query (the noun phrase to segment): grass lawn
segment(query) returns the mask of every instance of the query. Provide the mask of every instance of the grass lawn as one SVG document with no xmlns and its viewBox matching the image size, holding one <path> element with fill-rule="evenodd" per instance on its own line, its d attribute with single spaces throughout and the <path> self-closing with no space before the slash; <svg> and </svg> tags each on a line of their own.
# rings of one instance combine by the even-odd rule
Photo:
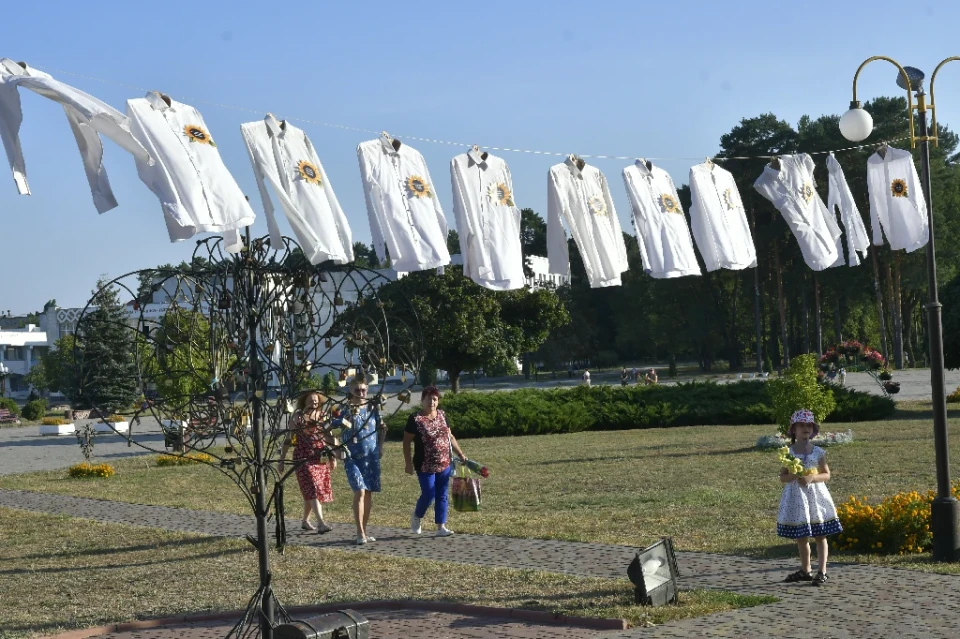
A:
<svg viewBox="0 0 960 639">
<path fill-rule="evenodd" d="M 796 546 L 775 536 L 775 520 L 781 489 L 775 452 L 754 450 L 756 438 L 774 431 L 770 425 L 692 427 L 468 440 L 461 442 L 467 455 L 490 466 L 493 476 L 485 482 L 483 512 L 451 515 L 451 528 L 464 532 L 522 537 L 549 538 L 644 546 L 663 536 L 672 536 L 679 550 L 716 552 L 752 556 L 793 556 Z M 836 425 L 854 430 L 856 442 L 829 449 L 828 458 L 834 475 L 829 487 L 838 503 L 853 494 L 875 500 L 903 490 L 925 490 L 936 485 L 930 404 L 902 403 L 893 417 L 884 421 Z M 106 480 L 72 480 L 62 471 L 0 476 L 0 486 L 132 502 L 244 513 L 249 512 L 237 488 L 215 469 L 203 466 L 156 468 L 152 456 L 118 461 L 116 477 Z M 384 456 L 384 492 L 374 497 L 373 523 L 404 528 L 418 493 L 417 480 L 404 474 L 400 443 L 389 443 Z M 960 567 L 931 564 L 928 556 L 886 557 L 840 555 L 838 560 L 896 563 L 916 569 L 960 572 Z M 332 521 L 351 522 L 351 496 L 342 470 L 335 472 L 334 503 L 325 509 Z M 960 461 L 960 412 L 954 404 L 950 422 L 952 458 Z M 288 488 L 288 512 L 295 516 L 300 512 L 296 482 Z"/>
<path fill-rule="evenodd" d="M 0 509 L 0 638 L 9 639 L 137 619 L 243 608 L 257 586 L 257 557 L 247 541 L 228 540 Z M 681 605 L 650 609 L 632 605 L 632 589 L 626 580 L 583 578 L 535 571 L 491 568 L 304 547 L 288 546 L 284 554 L 272 556 L 274 584 L 283 605 L 345 602 L 393 598 L 457 602 L 536 610 L 570 615 L 627 619 L 632 625 L 645 625 L 776 601 L 773 597 L 743 596 L 725 592 L 695 591 L 682 593 Z"/>
</svg>

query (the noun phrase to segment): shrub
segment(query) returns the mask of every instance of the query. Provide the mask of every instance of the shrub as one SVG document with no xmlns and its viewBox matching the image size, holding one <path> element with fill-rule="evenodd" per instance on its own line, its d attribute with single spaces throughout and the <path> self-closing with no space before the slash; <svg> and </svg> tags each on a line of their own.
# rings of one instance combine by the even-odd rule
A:
<svg viewBox="0 0 960 639">
<path fill-rule="evenodd" d="M 836 406 L 832 391 L 818 382 L 817 371 L 817 356 L 806 354 L 795 357 L 783 377 L 769 381 L 767 385 L 771 400 L 775 421 L 778 425 L 781 433 L 786 433 L 789 427 L 791 414 L 800 409 L 810 409 L 821 424 Z"/>
<path fill-rule="evenodd" d="M 741 381 L 722 385 L 709 382 L 697 382 L 651 386 L 582 386 L 560 389 L 522 389 L 510 391 L 447 393 L 440 405 L 447 414 L 457 437 L 485 437 L 577 432 L 588 430 L 613 430 L 700 425 L 770 424 L 775 421 L 765 381 Z M 854 421 L 886 417 L 893 412 L 893 401 L 844 389 L 837 389 L 837 419 L 831 414 L 827 421 Z M 408 417 L 416 409 L 409 409 L 386 419 L 390 437 L 400 437 Z"/>
<path fill-rule="evenodd" d="M 105 463 L 97 464 L 91 464 L 87 461 L 70 467 L 68 471 L 69 476 L 73 478 L 95 478 L 99 477 L 106 478 L 113 476 L 115 472 L 114 468 L 110 465 Z"/>
<path fill-rule="evenodd" d="M 338 381 L 336 375 L 331 371 L 325 374 L 322 379 L 321 388 L 324 393 L 329 396 L 333 396 L 336 392 L 338 388 Z"/>
<path fill-rule="evenodd" d="M 865 499 L 852 496 L 844 503 L 839 505 L 837 511 L 844 529 L 837 539 L 837 549 L 878 554 L 901 554 L 925 552 L 932 548 L 931 517 L 932 503 L 937 493 L 931 490 L 923 494 L 916 491 L 902 493 L 886 498 L 873 507 Z M 960 482 L 953 487 L 954 496 L 960 496 Z"/>
<path fill-rule="evenodd" d="M 116 423 L 125 422 L 127 418 L 122 415 L 117 414 L 113 414 L 106 418 L 105 417 L 105 421 L 109 423 Z"/>
<path fill-rule="evenodd" d="M 29 420 L 37 420 L 41 419 L 46 415 L 46 400 L 41 399 L 28 402 L 24 407 L 22 411 L 22 418 Z"/>
<path fill-rule="evenodd" d="M 960 403 L 960 386 L 958 386 L 957 389 L 947 396 L 946 401 L 952 403 Z"/>
<path fill-rule="evenodd" d="M 765 372 L 773 374 L 774 369 L 772 360 L 768 354 L 764 358 L 764 366 Z"/>
<path fill-rule="evenodd" d="M 42 425 L 64 425 L 68 423 L 64 418 L 56 417 L 45 417 L 41 420 Z"/>
<path fill-rule="evenodd" d="M 19 417 L 21 413 L 19 405 L 13 399 L 9 398 L 0 398 L 0 409 L 5 409 L 9 411 L 14 417 Z"/>
<path fill-rule="evenodd" d="M 157 457 L 156 464 L 159 467 L 182 466 L 198 463 L 213 463 L 214 459 L 211 455 L 204 453 L 198 453 L 194 452 L 182 456 L 178 455 L 168 455 L 164 454 Z"/>
</svg>

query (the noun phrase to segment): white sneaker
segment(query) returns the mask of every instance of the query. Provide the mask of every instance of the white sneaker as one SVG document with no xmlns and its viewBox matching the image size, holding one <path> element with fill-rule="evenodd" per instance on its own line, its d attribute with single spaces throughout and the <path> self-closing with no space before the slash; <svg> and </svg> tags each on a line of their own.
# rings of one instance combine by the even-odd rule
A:
<svg viewBox="0 0 960 639">
<path fill-rule="evenodd" d="M 359 536 L 356 539 L 356 545 L 363 545 L 367 543 L 368 542 L 368 538 L 367 538 Z"/>
<path fill-rule="evenodd" d="M 367 542 L 375 542 L 376 540 L 376 538 L 372 536 L 369 535 L 368 534 L 366 538 Z"/>
<path fill-rule="evenodd" d="M 454 531 L 450 530 L 444 525 L 437 529 L 436 534 L 437 537 L 445 537 L 453 535 Z"/>
<path fill-rule="evenodd" d="M 421 522 L 421 518 L 412 515 L 410 522 L 410 530 L 415 534 L 421 534 L 422 530 Z"/>
</svg>

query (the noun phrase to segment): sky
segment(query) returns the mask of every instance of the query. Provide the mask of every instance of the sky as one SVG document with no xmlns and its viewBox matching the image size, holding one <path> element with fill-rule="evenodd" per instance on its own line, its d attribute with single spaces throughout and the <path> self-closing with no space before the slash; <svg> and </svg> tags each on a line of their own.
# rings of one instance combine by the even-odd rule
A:
<svg viewBox="0 0 960 639">
<path fill-rule="evenodd" d="M 960 53 L 956 40 L 960 3 L 934 0 L 913 5 L 880 0 L 870 2 L 618 1 L 352 2 L 271 3 L 182 1 L 77 3 L 38 0 L 19 4 L 16 17 L 0 25 L 0 56 L 23 61 L 124 111 L 127 100 L 156 89 L 200 110 L 226 165 L 258 212 L 252 231 L 256 237 L 267 233 L 256 184 L 238 127 L 271 112 L 307 131 L 351 225 L 354 241 L 371 241 L 355 146 L 385 130 L 420 151 L 426 159 L 450 227 L 455 229 L 448 161 L 474 144 L 553 153 L 496 152 L 511 166 L 516 204 L 546 215 L 546 171 L 568 153 L 654 158 L 679 185 L 687 182 L 689 167 L 718 152 L 720 138 L 743 118 L 771 112 L 795 125 L 802 115 L 840 114 L 849 107 L 853 75 L 862 60 L 880 54 L 930 73 L 940 60 Z M 21 314 L 39 310 L 52 298 L 62 307 L 84 306 L 97 280 L 190 258 L 196 243 L 170 243 L 157 199 L 138 178 L 132 156 L 105 139 L 105 163 L 120 207 L 100 215 L 94 207 L 76 145 L 59 104 L 23 90 L 21 139 L 32 196 L 18 196 L 12 177 L 0 177 L 0 311 Z M 938 120 L 960 129 L 960 63 L 945 67 L 938 78 Z M 894 66 L 879 60 L 862 73 L 858 89 L 861 99 L 899 94 Z M 629 160 L 589 160 L 606 174 L 624 230 L 632 228 L 620 173 Z M 283 233 L 293 234 L 280 214 Z"/>
</svg>

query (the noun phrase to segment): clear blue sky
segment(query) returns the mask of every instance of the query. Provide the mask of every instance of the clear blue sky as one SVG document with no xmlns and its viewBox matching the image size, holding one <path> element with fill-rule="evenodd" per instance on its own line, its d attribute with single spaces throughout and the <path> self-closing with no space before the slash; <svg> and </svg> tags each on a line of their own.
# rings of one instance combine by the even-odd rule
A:
<svg viewBox="0 0 960 639">
<path fill-rule="evenodd" d="M 848 106 L 852 77 L 861 60 L 880 53 L 929 72 L 938 60 L 959 53 L 960 3 L 932 1 L 915 5 L 883 0 L 869 2 L 633 1 L 342 2 L 247 3 L 169 0 L 165 2 L 24 2 L 3 22 L 0 56 L 23 60 L 124 110 L 126 99 L 144 95 L 134 87 L 159 90 L 200 109 L 230 170 L 256 207 L 255 235 L 267 233 L 253 177 L 238 127 L 270 111 L 301 126 L 312 138 L 357 239 L 370 242 L 355 146 L 373 135 L 306 123 L 303 119 L 463 143 L 549 151 L 648 157 L 697 158 L 717 153 L 719 137 L 745 117 L 771 111 L 794 124 L 804 114 L 842 113 Z M 169 243 L 157 199 L 138 179 L 131 156 L 105 140 L 107 167 L 120 207 L 100 216 L 95 211 L 70 129 L 59 106 L 25 90 L 21 136 L 33 196 L 19 196 L 5 166 L 0 177 L 0 311 L 30 312 L 52 297 L 62 306 L 84 305 L 97 278 L 190 258 L 194 242 Z M 546 213 L 546 170 L 561 157 L 501 152 L 512 168 L 517 205 Z M 410 141 L 426 158 L 450 224 L 453 229 L 448 162 L 465 147 Z M 940 120 L 960 128 L 960 63 L 941 73 L 938 96 Z M 895 68 L 879 61 L 867 69 L 859 85 L 862 98 L 895 94 Z M 620 176 L 625 160 L 596 160 L 610 181 L 623 227 L 629 229 L 629 211 Z M 659 162 L 681 185 L 695 160 L 676 159 Z M 105 83 L 61 73 L 57 69 L 113 82 Z"/>
</svg>

